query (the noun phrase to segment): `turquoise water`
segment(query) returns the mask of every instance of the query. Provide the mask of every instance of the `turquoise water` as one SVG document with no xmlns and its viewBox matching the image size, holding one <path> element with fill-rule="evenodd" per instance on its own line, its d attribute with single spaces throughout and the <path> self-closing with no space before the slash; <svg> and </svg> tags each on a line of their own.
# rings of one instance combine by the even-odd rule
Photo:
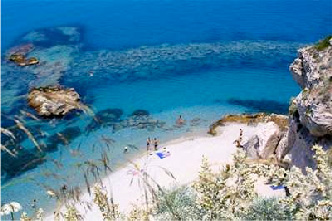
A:
<svg viewBox="0 0 332 221">
<path fill-rule="evenodd" d="M 188 135 L 205 133 L 210 124 L 225 114 L 262 111 L 280 113 L 287 113 L 289 99 L 300 91 L 288 71 L 288 66 L 296 56 L 296 50 L 303 45 L 314 42 L 332 32 L 332 9 L 330 0 L 308 1 L 287 0 L 274 0 L 260 1 L 256 0 L 196 1 L 128 1 L 32 1 L 4 0 L 2 6 L 2 50 L 3 56 L 10 47 L 31 41 L 37 48 L 30 53 L 46 63 L 36 67 L 17 67 L 3 60 L 2 67 L 2 127 L 11 128 L 20 139 L 8 146 L 22 152 L 21 161 L 27 163 L 34 159 L 33 167 L 26 167 L 2 152 L 2 181 L 4 185 L 1 202 L 19 201 L 27 211 L 31 212 L 30 203 L 36 198 L 39 205 L 50 210 L 56 203 L 46 195 L 46 189 L 58 190 L 64 183 L 70 188 L 85 186 L 78 164 L 88 160 L 97 162 L 106 151 L 114 169 L 145 150 L 145 141 L 148 136 L 160 139 L 161 145 L 171 139 Z M 63 119 L 43 119 L 36 121 L 24 115 L 20 110 L 35 114 L 26 104 L 25 95 L 31 87 L 57 83 L 74 88 L 80 93 L 83 102 L 87 104 L 97 116 L 105 109 L 115 113 L 118 108 L 124 113 L 114 120 L 98 126 L 90 115 L 82 113 L 73 114 Z M 39 142 L 45 146 L 45 155 L 37 157 L 33 143 L 19 130 L 14 128 L 13 119 L 21 119 Z M 142 120 L 149 126 L 130 125 L 134 110 L 147 110 L 150 115 Z M 183 128 L 174 127 L 175 121 L 180 114 L 188 121 Z M 62 29 L 51 29 L 60 26 L 78 27 L 69 31 L 69 35 L 78 37 L 70 40 Z M 68 143 L 57 137 L 57 132 L 66 135 Z M 123 147 L 132 144 L 128 154 L 123 154 Z M 47 40 L 37 40 L 41 36 L 46 36 Z M 8 142 L 3 135 L 2 143 Z"/>
</svg>

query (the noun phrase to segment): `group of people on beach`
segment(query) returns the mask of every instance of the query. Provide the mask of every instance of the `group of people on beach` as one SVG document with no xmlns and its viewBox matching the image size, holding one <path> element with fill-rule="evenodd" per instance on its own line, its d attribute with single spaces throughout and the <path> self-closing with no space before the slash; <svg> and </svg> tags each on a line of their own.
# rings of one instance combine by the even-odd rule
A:
<svg viewBox="0 0 332 221">
<path fill-rule="evenodd" d="M 152 141 L 149 136 L 147 139 L 147 151 L 151 150 L 150 149 L 150 146 L 154 145 L 152 146 L 154 146 L 154 150 L 157 150 L 158 149 L 158 145 L 160 141 L 156 138 L 155 137 Z"/>
<path fill-rule="evenodd" d="M 147 151 L 149 151 L 152 145 L 153 146 L 155 151 L 156 149 L 157 151 L 158 147 L 160 141 L 156 138 L 153 139 L 153 140 L 149 137 L 148 136 L 146 144 L 147 146 Z M 180 114 L 176 121 L 176 125 L 179 126 L 183 126 L 181 125 L 185 124 L 185 120 L 183 119 L 181 115 Z"/>
<path fill-rule="evenodd" d="M 160 142 L 157 138 L 151 139 L 149 136 L 146 141 L 146 145 L 147 151 L 148 151 L 153 147 L 155 151 L 158 150 L 158 146 Z M 181 115 L 180 114 L 176 121 L 176 125 L 179 126 L 181 126 L 185 124 L 185 120 L 183 119 Z M 126 145 L 123 152 L 126 153 L 128 152 L 128 148 Z"/>
</svg>

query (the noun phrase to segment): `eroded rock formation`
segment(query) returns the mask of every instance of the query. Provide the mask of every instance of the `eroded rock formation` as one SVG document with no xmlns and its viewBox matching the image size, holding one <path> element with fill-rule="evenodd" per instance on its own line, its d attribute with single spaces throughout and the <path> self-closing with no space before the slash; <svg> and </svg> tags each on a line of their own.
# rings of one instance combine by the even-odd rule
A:
<svg viewBox="0 0 332 221">
<path fill-rule="evenodd" d="M 30 91 L 28 95 L 28 103 L 31 107 L 35 109 L 39 115 L 44 116 L 52 117 L 63 116 L 69 112 L 73 110 L 78 110 L 82 109 L 82 105 L 80 102 L 80 97 L 78 93 L 72 88 L 66 89 L 59 86 L 48 86 L 50 87 L 35 88 Z"/>
<path fill-rule="evenodd" d="M 295 80 L 300 86 L 302 90 L 298 96 L 293 100 L 290 106 L 290 125 L 288 135 L 288 148 L 292 159 L 292 163 L 303 168 L 306 166 L 314 167 L 313 163 L 311 146 L 314 144 L 320 144 L 326 149 L 332 147 L 332 38 L 329 36 L 315 45 L 306 47 L 299 50 L 298 57 L 290 66 L 290 70 Z"/>
</svg>

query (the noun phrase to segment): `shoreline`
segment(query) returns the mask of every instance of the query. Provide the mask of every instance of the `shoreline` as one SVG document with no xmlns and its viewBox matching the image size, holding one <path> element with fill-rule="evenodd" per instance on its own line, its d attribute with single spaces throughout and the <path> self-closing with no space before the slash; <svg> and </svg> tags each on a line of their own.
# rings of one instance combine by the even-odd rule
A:
<svg viewBox="0 0 332 221">
<path fill-rule="evenodd" d="M 161 151 L 152 151 L 152 155 L 141 153 L 135 156 L 130 160 L 119 167 L 112 173 L 102 179 L 104 188 L 106 187 L 108 194 L 113 193 L 114 203 L 119 205 L 119 211 L 123 213 L 127 213 L 136 205 L 144 204 L 144 191 L 139 185 L 139 176 L 134 174 L 137 169 L 146 171 L 161 187 L 166 188 L 187 185 L 193 182 L 198 178 L 198 174 L 203 156 L 209 160 L 212 170 L 217 171 L 227 163 L 231 163 L 237 148 L 235 147 L 234 140 L 238 138 L 240 129 L 244 130 L 244 139 L 247 140 L 253 135 L 263 130 L 268 131 L 274 127 L 274 123 L 263 123 L 253 126 L 236 123 L 233 123 L 217 128 L 218 134 L 213 136 L 207 134 L 203 135 L 190 135 L 186 136 L 166 142 L 162 147 L 169 151 L 170 155 L 163 159 L 161 159 L 155 154 Z M 82 216 L 88 220 L 102 218 L 102 214 L 94 203 L 90 210 L 86 210 L 84 205 L 75 205 Z M 272 191 L 266 185 L 262 194 L 265 196 L 283 196 L 282 191 Z M 85 188 L 80 198 L 85 202 L 92 202 L 93 194 L 90 197 Z M 45 220 L 53 220 L 54 216 L 53 211 L 46 213 Z M 166 170 L 174 176 L 174 180 L 170 175 L 165 173 Z M 64 206 L 61 206 L 60 212 L 64 210 Z M 260 188 L 265 185 L 261 183 Z"/>
</svg>

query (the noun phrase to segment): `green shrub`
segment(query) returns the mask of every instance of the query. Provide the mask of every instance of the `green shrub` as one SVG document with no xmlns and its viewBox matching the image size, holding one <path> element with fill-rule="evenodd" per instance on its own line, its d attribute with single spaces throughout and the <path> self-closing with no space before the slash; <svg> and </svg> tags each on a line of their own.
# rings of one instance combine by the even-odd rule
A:
<svg viewBox="0 0 332 221">
<path fill-rule="evenodd" d="M 244 214 L 240 215 L 243 220 L 292 220 L 293 218 L 290 210 L 284 205 L 280 203 L 279 203 L 278 199 L 274 198 L 257 198 L 249 208 Z"/>
<path fill-rule="evenodd" d="M 321 51 L 328 47 L 330 45 L 329 41 L 332 37 L 332 35 L 330 35 L 328 36 L 322 40 L 318 42 L 315 46 L 315 48 L 319 51 Z"/>
<path fill-rule="evenodd" d="M 289 115 L 291 116 L 298 110 L 296 102 L 293 101 L 297 98 L 293 97 L 290 99 L 289 106 Z"/>
<path fill-rule="evenodd" d="M 165 190 L 157 196 L 158 205 L 155 212 L 154 218 L 157 220 L 174 220 L 173 213 L 177 214 L 179 220 L 199 220 L 201 217 L 201 211 L 198 207 L 196 203 L 196 195 L 192 189 L 188 187 L 181 187 L 179 188 L 174 188 L 170 190 Z"/>
</svg>

